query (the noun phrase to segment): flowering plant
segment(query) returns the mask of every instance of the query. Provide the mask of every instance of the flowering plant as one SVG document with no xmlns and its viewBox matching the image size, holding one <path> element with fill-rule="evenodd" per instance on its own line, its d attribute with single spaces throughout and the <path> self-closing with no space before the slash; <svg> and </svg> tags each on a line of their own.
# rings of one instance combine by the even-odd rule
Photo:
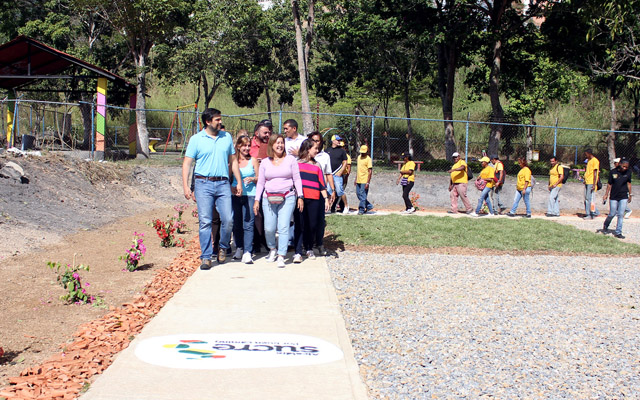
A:
<svg viewBox="0 0 640 400">
<path fill-rule="evenodd" d="M 419 206 L 418 202 L 420 198 L 420 195 L 414 192 L 413 191 L 410 195 L 410 199 L 412 206 L 415 210 L 419 210 Z"/>
<path fill-rule="evenodd" d="M 159 219 L 156 219 L 151 222 L 151 224 L 156 231 L 161 240 L 161 245 L 164 247 L 184 247 L 184 239 L 181 238 L 177 239 L 175 237 L 176 226 L 175 225 L 175 221 L 173 218 L 166 222 Z"/>
<path fill-rule="evenodd" d="M 68 291 L 65 295 L 60 296 L 60 299 L 68 303 L 83 304 L 91 304 L 96 300 L 95 296 L 89 295 L 83 285 L 78 271 L 81 270 L 89 271 L 89 266 L 75 264 L 75 254 L 74 256 L 73 265 L 67 264 L 62 271 L 63 266 L 59 263 L 49 261 L 47 264 L 49 268 L 57 274 L 57 282 Z M 85 282 L 84 285 L 86 287 L 90 286 L 89 282 Z"/>
<path fill-rule="evenodd" d="M 144 244 L 143 233 L 134 232 L 133 241 L 131 248 L 127 250 L 125 255 L 119 257 L 120 260 L 125 260 L 126 264 L 126 269 L 131 272 L 135 271 L 146 252 L 146 247 Z"/>
<path fill-rule="evenodd" d="M 182 204 L 178 204 L 173 207 L 174 209 L 177 213 L 174 217 L 175 223 L 174 221 L 174 225 L 178 234 L 186 233 L 186 223 L 182 220 L 182 216 L 184 212 L 188 209 L 189 205 L 184 203 L 180 203 Z"/>
<path fill-rule="evenodd" d="M 194 218 L 198 218 L 198 211 L 197 207 L 195 207 L 193 208 L 191 213 Z"/>
</svg>

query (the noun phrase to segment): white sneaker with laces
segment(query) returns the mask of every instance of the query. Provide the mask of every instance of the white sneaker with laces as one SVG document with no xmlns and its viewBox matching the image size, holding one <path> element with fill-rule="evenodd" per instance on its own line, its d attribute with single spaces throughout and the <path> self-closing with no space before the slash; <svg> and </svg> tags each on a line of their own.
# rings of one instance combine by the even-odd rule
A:
<svg viewBox="0 0 640 400">
<path fill-rule="evenodd" d="M 348 215 L 349 213 L 349 208 L 347 207 L 346 206 L 342 212 L 343 215 Z"/>
<path fill-rule="evenodd" d="M 253 262 L 252 258 L 252 254 L 249 252 L 245 252 L 242 257 L 242 262 L 246 264 L 252 264 Z"/>
<path fill-rule="evenodd" d="M 628 219 L 630 216 L 632 212 L 632 210 L 629 210 L 629 211 L 625 213 L 624 218 L 624 219 Z"/>
<path fill-rule="evenodd" d="M 243 249 L 241 248 L 236 248 L 236 250 L 234 256 L 233 255 L 232 259 L 237 260 L 242 258 L 243 256 Z"/>
<path fill-rule="evenodd" d="M 313 250 L 308 250 L 306 253 L 307 258 L 310 259 L 316 259 L 315 252 L 314 254 Z"/>
<path fill-rule="evenodd" d="M 416 211 L 414 207 L 412 207 L 406 211 L 408 212 L 406 213 L 414 213 Z"/>
<path fill-rule="evenodd" d="M 302 261 L 302 255 L 300 254 L 295 254 L 293 258 L 293 263 L 301 263 Z"/>
<path fill-rule="evenodd" d="M 267 262 L 273 262 L 276 260 L 277 250 L 275 249 L 271 249 L 266 259 Z"/>
<path fill-rule="evenodd" d="M 478 217 L 478 214 L 476 212 L 472 212 L 468 214 L 472 217 Z"/>
<path fill-rule="evenodd" d="M 279 268 L 283 268 L 285 267 L 285 263 L 284 258 L 283 256 L 278 256 L 277 259 L 277 267 Z"/>
</svg>

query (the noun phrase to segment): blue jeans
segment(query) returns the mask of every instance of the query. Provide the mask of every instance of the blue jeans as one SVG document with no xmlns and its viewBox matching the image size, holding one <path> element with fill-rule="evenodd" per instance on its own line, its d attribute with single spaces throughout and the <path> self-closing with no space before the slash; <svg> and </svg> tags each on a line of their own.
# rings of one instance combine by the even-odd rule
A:
<svg viewBox="0 0 640 400">
<path fill-rule="evenodd" d="M 623 199 L 619 200 L 609 200 L 610 208 L 609 214 L 606 218 L 604 224 L 604 229 L 608 229 L 609 226 L 614 217 L 617 216 L 617 223 L 616 227 L 615 234 L 621 234 L 622 232 L 623 221 L 626 208 L 627 208 L 628 199 Z"/>
<path fill-rule="evenodd" d="M 592 213 L 590 210 L 591 206 L 591 202 L 593 190 L 593 184 L 585 184 L 585 215 L 588 216 L 597 216 L 601 213 L 597 210 L 597 202 L 593 202 L 596 206 L 595 208 L 595 212 Z"/>
<path fill-rule="evenodd" d="M 530 201 L 531 186 L 527 187 L 525 191 L 524 200 L 526 208 L 526 213 L 527 215 L 531 215 Z M 512 208 L 509 212 L 514 215 L 518 207 L 519 203 L 523 196 L 522 197 L 521 191 L 516 190 L 515 194 L 514 201 Z"/>
<path fill-rule="evenodd" d="M 343 194 L 344 196 L 343 178 L 344 177 L 340 176 L 333 175 L 334 183 L 335 188 L 337 197 L 341 197 Z M 327 190 L 329 195 L 331 195 L 333 191 L 331 189 L 330 185 L 327 184 Z"/>
<path fill-rule="evenodd" d="M 492 206 L 491 200 L 489 195 L 492 191 L 492 188 L 486 187 L 482 190 L 479 200 L 478 198 L 478 204 L 475 211 L 476 214 L 479 213 L 482 208 L 483 202 L 485 202 L 486 201 L 489 211 L 490 214 L 495 214 L 495 212 Z"/>
<path fill-rule="evenodd" d="M 559 192 L 561 188 L 561 187 L 557 186 L 556 187 L 551 189 L 549 196 L 549 200 L 548 209 L 547 213 L 551 215 L 559 216 L 560 211 L 559 210 Z"/>
<path fill-rule="evenodd" d="M 221 181 L 210 181 L 202 179 L 195 179 L 195 187 L 194 191 L 196 199 L 199 218 L 199 239 L 201 250 L 201 259 L 211 259 L 213 254 L 212 237 L 212 219 L 214 206 L 219 214 L 221 219 L 220 236 L 220 248 L 225 249 L 229 248 L 231 235 L 233 224 L 233 213 L 232 209 L 230 184 L 227 180 Z"/>
<path fill-rule="evenodd" d="M 358 212 L 363 213 L 372 209 L 373 209 L 373 205 L 369 202 L 367 198 L 368 194 L 368 188 L 366 188 L 366 184 L 362 184 L 358 183 L 356 186 L 356 193 L 359 200 L 359 205 Z"/>
<path fill-rule="evenodd" d="M 278 234 L 277 255 L 286 256 L 289 242 L 289 227 L 293 212 L 297 202 L 297 198 L 294 194 L 285 198 L 283 202 L 279 204 L 270 204 L 265 195 L 262 200 L 264 216 L 264 226 L 267 245 L 269 249 L 276 249 L 276 229 Z"/>
<path fill-rule="evenodd" d="M 244 253 L 251 253 L 253 249 L 254 223 L 255 217 L 253 207 L 255 196 L 240 196 L 242 197 L 233 196 L 232 200 L 234 221 L 233 224 L 233 233 L 235 242 L 237 248 L 242 248 Z"/>
</svg>

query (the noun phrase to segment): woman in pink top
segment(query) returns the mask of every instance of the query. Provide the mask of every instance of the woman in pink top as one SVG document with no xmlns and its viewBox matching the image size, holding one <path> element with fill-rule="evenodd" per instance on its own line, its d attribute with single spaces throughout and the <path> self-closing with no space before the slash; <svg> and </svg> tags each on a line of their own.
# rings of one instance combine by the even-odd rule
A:
<svg viewBox="0 0 640 400">
<path fill-rule="evenodd" d="M 297 160 L 292 156 L 286 154 L 284 138 L 282 135 L 272 135 L 269 139 L 267 150 L 268 158 L 262 160 L 259 170 L 254 206 L 254 213 L 258 212 L 261 199 L 263 208 L 265 233 L 267 244 L 270 250 L 267 261 L 272 262 L 277 259 L 277 267 L 285 267 L 284 258 L 287 252 L 289 237 L 289 227 L 293 211 L 296 205 L 301 212 L 304 206 L 302 184 Z M 278 242 L 276 251 L 276 230 L 278 234 Z"/>
</svg>

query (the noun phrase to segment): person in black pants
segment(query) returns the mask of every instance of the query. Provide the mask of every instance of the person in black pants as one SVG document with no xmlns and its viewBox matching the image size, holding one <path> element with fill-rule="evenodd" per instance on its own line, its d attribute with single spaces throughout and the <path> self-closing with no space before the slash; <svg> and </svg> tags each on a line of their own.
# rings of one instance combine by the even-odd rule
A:
<svg viewBox="0 0 640 400">
<path fill-rule="evenodd" d="M 405 211 L 401 212 L 404 214 L 409 214 L 415 212 L 415 208 L 413 206 L 409 197 L 409 195 L 414 185 L 415 179 L 415 164 L 412 160 L 412 156 L 408 153 L 403 153 L 402 155 L 404 163 L 401 167 L 400 171 L 400 175 L 398 178 L 397 183 L 401 184 L 403 188 L 403 195 L 402 195 L 405 205 Z"/>
</svg>

